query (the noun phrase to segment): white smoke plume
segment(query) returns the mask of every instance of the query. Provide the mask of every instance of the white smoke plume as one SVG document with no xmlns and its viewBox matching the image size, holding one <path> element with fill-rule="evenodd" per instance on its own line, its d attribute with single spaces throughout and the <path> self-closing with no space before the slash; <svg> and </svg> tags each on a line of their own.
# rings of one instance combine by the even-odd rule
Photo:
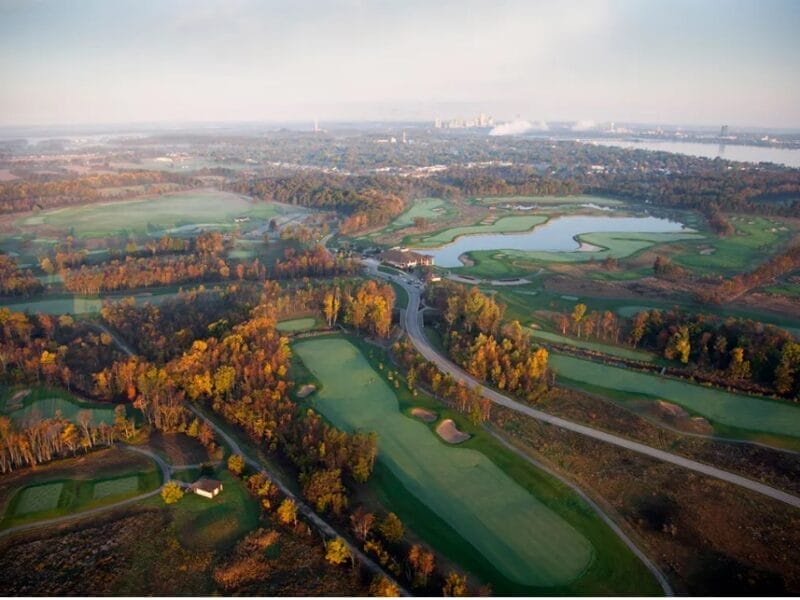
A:
<svg viewBox="0 0 800 600">
<path fill-rule="evenodd" d="M 596 123 L 591 120 L 581 120 L 576 122 L 572 125 L 571 130 L 577 132 L 583 131 L 587 131 L 596 128 Z"/>
<path fill-rule="evenodd" d="M 532 131 L 546 131 L 549 129 L 547 123 L 542 121 L 531 122 L 527 120 L 517 119 L 516 120 L 501 124 L 495 127 L 490 131 L 489 135 L 492 136 L 517 135 Z"/>
</svg>

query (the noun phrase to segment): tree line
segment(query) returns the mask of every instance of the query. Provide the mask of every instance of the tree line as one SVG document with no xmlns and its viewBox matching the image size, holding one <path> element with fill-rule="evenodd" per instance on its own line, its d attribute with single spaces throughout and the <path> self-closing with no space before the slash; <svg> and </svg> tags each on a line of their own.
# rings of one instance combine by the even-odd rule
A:
<svg viewBox="0 0 800 600">
<path fill-rule="evenodd" d="M 14 259 L 4 254 L 0 254 L 0 295 L 23 296 L 33 295 L 39 293 L 43 290 L 43 286 L 39 280 L 34 276 L 30 270 L 21 270 Z"/>
</svg>

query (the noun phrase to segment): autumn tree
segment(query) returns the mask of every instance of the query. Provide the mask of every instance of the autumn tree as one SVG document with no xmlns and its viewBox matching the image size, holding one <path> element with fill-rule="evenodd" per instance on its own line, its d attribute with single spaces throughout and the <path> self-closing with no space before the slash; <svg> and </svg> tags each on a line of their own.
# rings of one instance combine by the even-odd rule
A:
<svg viewBox="0 0 800 600">
<path fill-rule="evenodd" d="M 245 462 L 243 457 L 239 455 L 233 454 L 228 458 L 227 466 L 230 472 L 239 477 L 243 472 L 245 468 Z"/>
<path fill-rule="evenodd" d="M 352 559 L 350 551 L 345 541 L 341 538 L 335 538 L 325 542 L 326 552 L 326 560 L 333 565 L 340 565 Z"/>
<path fill-rule="evenodd" d="M 341 469 L 335 468 L 315 471 L 303 478 L 303 494 L 314 506 L 320 514 L 329 510 L 337 516 L 341 516 L 343 510 L 347 505 L 346 490 L 341 479 Z"/>
<path fill-rule="evenodd" d="M 371 582 L 369 590 L 369 595 L 373 597 L 400 597 L 400 588 L 386 577 L 381 575 L 376 575 Z"/>
<path fill-rule="evenodd" d="M 350 517 L 351 525 L 356 538 L 362 541 L 366 540 L 375 522 L 375 515 L 364 510 L 363 507 L 358 507 Z"/>
<path fill-rule="evenodd" d="M 173 504 L 178 502 L 184 495 L 184 491 L 181 485 L 175 481 L 168 481 L 163 487 L 161 491 L 161 497 L 166 504 Z"/>
<path fill-rule="evenodd" d="M 422 546 L 416 544 L 411 547 L 408 556 L 408 563 L 412 570 L 413 574 L 413 579 L 415 587 L 423 587 L 427 586 L 429 576 L 433 574 L 435 567 L 435 558 L 433 553 L 423 548 Z"/>
<path fill-rule="evenodd" d="M 402 522 L 396 514 L 390 511 L 382 521 L 379 526 L 379 531 L 385 540 L 390 543 L 398 543 L 403 539 L 404 533 L 404 527 Z"/>
<path fill-rule="evenodd" d="M 290 498 L 285 498 L 279 506 L 276 512 L 279 522 L 284 525 L 295 525 L 297 522 L 297 504 Z"/>
<path fill-rule="evenodd" d="M 459 574 L 454 571 L 451 571 L 446 578 L 442 591 L 444 597 L 461 597 L 469 595 L 467 585 L 467 577 Z"/>
</svg>

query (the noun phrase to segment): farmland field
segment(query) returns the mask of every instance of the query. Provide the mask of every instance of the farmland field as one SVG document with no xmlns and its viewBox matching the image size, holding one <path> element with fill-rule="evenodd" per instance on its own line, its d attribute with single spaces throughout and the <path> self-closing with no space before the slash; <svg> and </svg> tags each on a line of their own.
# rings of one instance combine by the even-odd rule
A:
<svg viewBox="0 0 800 600">
<path fill-rule="evenodd" d="M 12 399 L 15 393 L 20 390 L 15 388 L 5 389 L 0 396 L 0 413 L 9 415 L 15 422 L 23 422 L 33 414 L 47 418 L 54 416 L 57 410 L 63 417 L 74 421 L 78 413 L 86 409 L 92 414 L 92 422 L 97 423 L 103 421 L 109 424 L 113 423 L 115 405 L 111 404 L 90 403 L 82 402 L 66 391 L 58 388 L 37 387 L 30 388 L 30 393 L 24 399 L 22 408 L 13 406 Z"/>
<path fill-rule="evenodd" d="M 573 381 L 628 393 L 635 393 L 672 402 L 695 414 L 705 417 L 712 423 L 737 431 L 778 436 L 797 441 L 800 437 L 800 407 L 783 402 L 742 395 L 647 373 L 643 373 L 558 354 L 551 353 L 550 363 L 560 377 Z"/>
<path fill-rule="evenodd" d="M 399 412 L 396 395 L 373 369 L 355 346 L 341 338 L 303 340 L 294 345 L 297 354 L 323 386 L 314 402 L 321 412 L 337 426 L 350 430 L 375 430 L 379 436 L 380 459 L 411 493 L 422 501 L 467 540 L 509 579 L 529 586 L 548 587 L 565 585 L 578 578 L 591 563 L 594 551 L 590 543 L 568 523 L 528 493 L 482 454 L 470 449 L 448 447 L 438 440 L 427 426 Z"/>
<path fill-rule="evenodd" d="M 244 215 L 261 219 L 268 219 L 286 211 L 287 207 L 278 204 L 252 201 L 242 196 L 224 192 L 205 190 L 162 195 L 158 197 L 121 202 L 96 204 L 52 210 L 22 220 L 17 224 L 24 230 L 43 225 L 66 229 L 81 237 L 104 237 L 128 232 L 140 234 L 154 232 L 161 234 L 175 231 L 187 226 L 202 226 L 208 228 L 233 228 L 235 216 Z"/>
</svg>

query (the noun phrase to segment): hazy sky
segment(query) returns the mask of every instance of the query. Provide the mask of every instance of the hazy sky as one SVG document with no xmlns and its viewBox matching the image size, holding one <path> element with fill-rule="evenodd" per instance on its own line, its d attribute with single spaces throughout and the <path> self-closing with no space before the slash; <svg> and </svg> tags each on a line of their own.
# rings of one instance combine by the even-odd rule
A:
<svg viewBox="0 0 800 600">
<path fill-rule="evenodd" d="M 559 119 L 800 127 L 800 1 L 600 0 L 556 2 L 478 0 L 261 0 L 0 0 L 0 125 L 178 121 L 214 121 L 344 119 L 426 119 L 464 115 L 480 110 L 500 118 Z"/>
</svg>

